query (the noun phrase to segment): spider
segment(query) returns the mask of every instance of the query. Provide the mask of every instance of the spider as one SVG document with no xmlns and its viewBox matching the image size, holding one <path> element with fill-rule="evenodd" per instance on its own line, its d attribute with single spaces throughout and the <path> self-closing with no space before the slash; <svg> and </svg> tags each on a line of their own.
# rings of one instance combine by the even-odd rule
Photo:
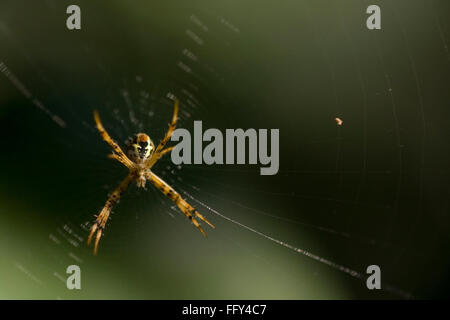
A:
<svg viewBox="0 0 450 320">
<path fill-rule="evenodd" d="M 196 219 L 197 218 L 205 222 L 213 228 L 216 228 L 210 222 L 180 196 L 173 188 L 154 173 L 151 169 L 161 157 L 171 151 L 174 147 L 164 148 L 176 127 L 179 104 L 178 100 L 175 100 L 172 119 L 167 132 L 164 138 L 160 142 L 156 149 L 154 144 L 148 135 L 144 133 L 139 133 L 135 135 L 126 142 L 127 154 L 124 153 L 120 147 L 109 135 L 102 125 L 98 112 L 94 110 L 94 119 L 98 130 L 102 138 L 112 147 L 113 151 L 108 157 L 117 160 L 129 169 L 129 174 L 110 195 L 91 228 L 87 243 L 89 246 L 95 233 L 94 255 L 96 255 L 98 250 L 98 245 L 107 221 L 113 207 L 118 201 L 131 182 L 135 180 L 138 187 L 145 188 L 146 181 L 150 182 L 166 196 L 172 200 L 186 217 L 190 219 L 195 226 L 206 238 L 206 234 Z"/>
</svg>

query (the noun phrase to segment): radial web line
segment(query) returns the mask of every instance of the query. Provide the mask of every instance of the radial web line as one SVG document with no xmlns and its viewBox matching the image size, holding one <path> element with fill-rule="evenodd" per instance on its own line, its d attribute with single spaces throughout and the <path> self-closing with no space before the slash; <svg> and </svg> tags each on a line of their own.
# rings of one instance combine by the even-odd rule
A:
<svg viewBox="0 0 450 320">
<path fill-rule="evenodd" d="M 358 279 L 363 281 L 366 277 L 366 276 L 359 272 L 344 266 L 332 261 L 319 256 L 308 251 L 294 246 L 290 244 L 277 239 L 271 236 L 265 234 L 255 229 L 237 221 L 222 214 L 194 197 L 184 190 L 181 190 L 184 194 L 213 213 L 228 221 L 241 227 L 266 239 L 289 249 L 328 266 L 339 271 L 347 274 L 354 278 Z M 394 287 L 388 284 L 383 284 L 383 289 L 387 291 L 400 296 L 406 299 L 412 298 L 411 294 L 400 289 Z"/>
</svg>

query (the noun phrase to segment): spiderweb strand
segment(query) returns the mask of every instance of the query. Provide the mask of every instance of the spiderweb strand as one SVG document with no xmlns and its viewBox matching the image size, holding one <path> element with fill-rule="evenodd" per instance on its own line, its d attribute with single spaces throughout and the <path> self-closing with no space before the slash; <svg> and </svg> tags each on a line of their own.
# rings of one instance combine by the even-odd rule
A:
<svg viewBox="0 0 450 320">
<path fill-rule="evenodd" d="M 347 274 L 354 278 L 364 281 L 365 275 L 359 272 L 344 266 L 332 261 L 319 256 L 308 251 L 294 246 L 290 244 L 277 239 L 271 236 L 265 234 L 255 229 L 237 221 L 224 215 L 200 201 L 195 198 L 184 190 L 182 192 L 187 196 L 213 213 L 228 221 L 241 227 L 264 238 L 305 256 L 328 266 L 334 269 Z M 392 286 L 388 284 L 382 284 L 383 289 L 391 293 L 399 296 L 405 299 L 409 299 L 413 298 L 412 294 Z"/>
</svg>

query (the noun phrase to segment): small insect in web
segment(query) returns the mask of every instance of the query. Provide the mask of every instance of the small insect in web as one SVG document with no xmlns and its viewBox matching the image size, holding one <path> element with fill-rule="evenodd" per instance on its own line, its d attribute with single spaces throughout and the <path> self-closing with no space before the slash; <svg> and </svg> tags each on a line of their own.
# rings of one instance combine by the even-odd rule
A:
<svg viewBox="0 0 450 320">
<path fill-rule="evenodd" d="M 92 227 L 87 242 L 89 246 L 95 233 L 94 254 L 97 254 L 98 249 L 98 245 L 107 221 L 113 207 L 118 201 L 131 182 L 135 180 L 138 187 L 145 187 L 146 181 L 150 182 L 166 196 L 172 200 L 186 217 L 197 227 L 206 238 L 206 234 L 196 219 L 197 218 L 205 222 L 213 228 L 216 228 L 193 207 L 184 200 L 172 187 L 150 170 L 162 156 L 172 151 L 173 147 L 164 148 L 176 127 L 179 104 L 178 100 L 174 101 L 174 110 L 171 123 L 165 136 L 156 148 L 148 135 L 144 133 L 138 133 L 126 142 L 127 154 L 124 153 L 120 147 L 109 135 L 102 125 L 98 112 L 94 110 L 94 118 L 96 126 L 102 137 L 113 149 L 112 153 L 108 155 L 109 158 L 117 160 L 129 169 L 129 174 L 110 195 L 107 200 L 105 205 L 96 219 Z"/>
<path fill-rule="evenodd" d="M 338 126 L 342 126 L 343 124 L 343 120 L 338 117 L 337 117 L 334 119 L 336 123 Z"/>
</svg>

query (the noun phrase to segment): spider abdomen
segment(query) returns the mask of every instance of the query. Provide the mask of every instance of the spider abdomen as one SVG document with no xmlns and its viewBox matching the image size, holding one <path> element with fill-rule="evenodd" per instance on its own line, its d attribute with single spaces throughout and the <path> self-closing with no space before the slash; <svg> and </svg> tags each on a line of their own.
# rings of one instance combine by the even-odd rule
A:
<svg viewBox="0 0 450 320">
<path fill-rule="evenodd" d="M 126 143 L 127 147 L 127 155 L 133 162 L 138 163 L 142 163 L 152 155 L 155 149 L 152 141 L 148 135 L 144 133 L 139 133 L 133 136 L 135 137 L 129 139 Z"/>
</svg>

